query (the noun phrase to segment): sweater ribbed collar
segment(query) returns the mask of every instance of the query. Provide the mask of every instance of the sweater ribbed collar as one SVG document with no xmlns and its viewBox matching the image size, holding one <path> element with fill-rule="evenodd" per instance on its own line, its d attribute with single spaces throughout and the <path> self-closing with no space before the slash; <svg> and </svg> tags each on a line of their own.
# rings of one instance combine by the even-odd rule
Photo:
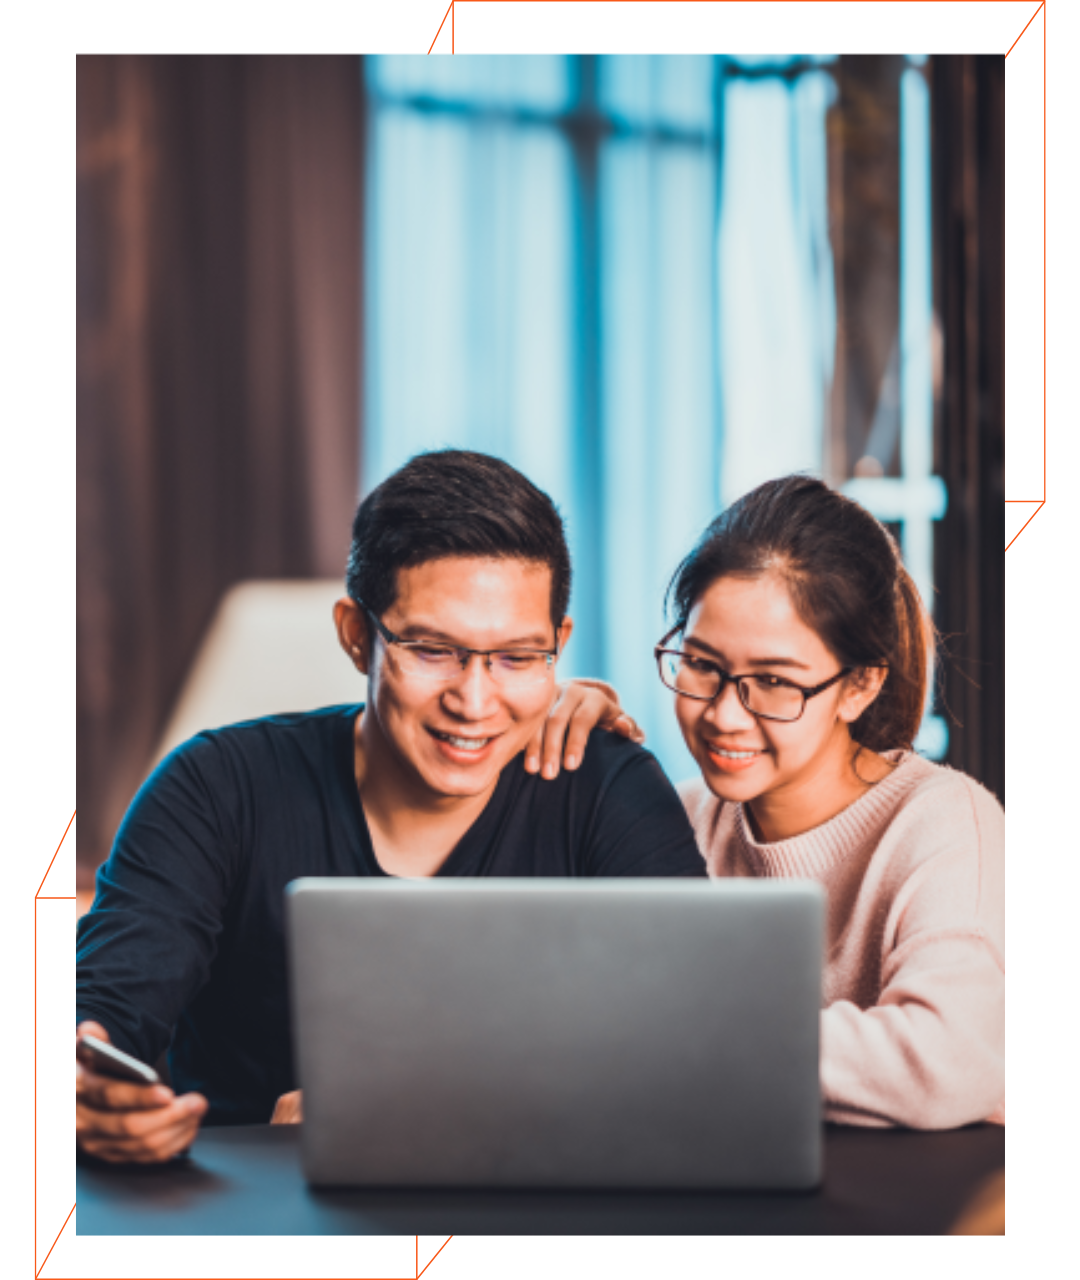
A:
<svg viewBox="0 0 1080 1280">
<path fill-rule="evenodd" d="M 760 842 L 754 837 L 744 805 L 736 802 L 733 817 L 735 835 L 747 863 L 757 876 L 783 878 L 817 878 L 844 861 L 853 851 L 864 846 L 882 821 L 931 766 L 914 752 L 891 751 L 880 753 L 887 759 L 896 762 L 896 767 L 858 799 L 826 822 L 800 835 L 776 842 Z"/>
</svg>

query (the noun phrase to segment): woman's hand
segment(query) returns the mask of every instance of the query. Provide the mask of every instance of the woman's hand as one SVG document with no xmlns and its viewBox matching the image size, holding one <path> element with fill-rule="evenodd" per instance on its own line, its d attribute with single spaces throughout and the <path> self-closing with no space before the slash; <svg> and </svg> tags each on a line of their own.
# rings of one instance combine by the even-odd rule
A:
<svg viewBox="0 0 1080 1280">
<path fill-rule="evenodd" d="M 296 1124 L 302 1122 L 302 1091 L 296 1090 L 281 1096 L 277 1102 L 271 1120 L 271 1124 Z"/>
<path fill-rule="evenodd" d="M 525 753 L 525 768 L 528 773 L 540 773 L 546 779 L 556 778 L 561 765 L 570 771 L 578 767 L 584 753 L 589 733 L 596 727 L 620 734 L 639 744 L 645 741 L 645 735 L 630 716 L 621 708 L 617 692 L 609 685 L 600 680 L 578 679 L 560 685 L 558 696 L 551 708 L 547 718 L 527 745 Z"/>
</svg>

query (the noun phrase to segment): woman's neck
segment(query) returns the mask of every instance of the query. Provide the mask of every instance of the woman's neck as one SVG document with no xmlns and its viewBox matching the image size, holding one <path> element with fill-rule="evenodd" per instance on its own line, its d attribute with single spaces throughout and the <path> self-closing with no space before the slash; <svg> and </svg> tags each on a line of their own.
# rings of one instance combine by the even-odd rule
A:
<svg viewBox="0 0 1080 1280">
<path fill-rule="evenodd" d="M 744 804 L 754 837 L 764 843 L 772 843 L 796 837 L 830 820 L 862 796 L 894 767 L 891 762 L 875 752 L 859 747 L 846 732 L 834 748 L 821 754 L 792 781 Z"/>
</svg>

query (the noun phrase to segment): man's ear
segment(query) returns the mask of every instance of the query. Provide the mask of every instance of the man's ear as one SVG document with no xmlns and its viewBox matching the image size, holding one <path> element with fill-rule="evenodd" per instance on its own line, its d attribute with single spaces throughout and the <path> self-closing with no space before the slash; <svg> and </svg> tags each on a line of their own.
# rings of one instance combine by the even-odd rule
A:
<svg viewBox="0 0 1080 1280">
<path fill-rule="evenodd" d="M 858 719 L 877 697 L 888 675 L 888 667 L 864 667 L 857 669 L 848 676 L 843 685 L 844 690 L 838 708 L 838 715 L 844 722 L 851 723 Z"/>
<path fill-rule="evenodd" d="M 370 663 L 370 642 L 369 631 L 365 614 L 356 602 L 349 597 L 343 597 L 336 602 L 333 609 L 335 625 L 340 645 L 358 670 L 367 677 L 369 673 Z"/>
<path fill-rule="evenodd" d="M 563 620 L 556 632 L 556 646 L 560 654 L 562 654 L 573 630 L 573 620 L 567 615 Z"/>
</svg>

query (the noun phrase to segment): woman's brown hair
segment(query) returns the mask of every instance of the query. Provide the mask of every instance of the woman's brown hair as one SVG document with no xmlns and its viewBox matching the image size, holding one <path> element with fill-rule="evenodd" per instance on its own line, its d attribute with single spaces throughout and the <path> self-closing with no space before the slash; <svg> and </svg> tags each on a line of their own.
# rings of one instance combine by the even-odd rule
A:
<svg viewBox="0 0 1080 1280">
<path fill-rule="evenodd" d="M 889 532 L 863 507 L 809 476 L 793 475 L 763 483 L 728 507 L 712 522 L 674 574 L 666 597 L 677 628 L 685 628 L 692 609 L 711 584 L 722 577 L 757 577 L 772 571 L 784 577 L 799 617 L 821 637 L 842 666 L 858 669 L 887 667 L 886 679 L 877 697 L 850 727 L 853 740 L 872 751 L 912 747 L 922 719 L 934 641 L 933 626 Z"/>
</svg>

